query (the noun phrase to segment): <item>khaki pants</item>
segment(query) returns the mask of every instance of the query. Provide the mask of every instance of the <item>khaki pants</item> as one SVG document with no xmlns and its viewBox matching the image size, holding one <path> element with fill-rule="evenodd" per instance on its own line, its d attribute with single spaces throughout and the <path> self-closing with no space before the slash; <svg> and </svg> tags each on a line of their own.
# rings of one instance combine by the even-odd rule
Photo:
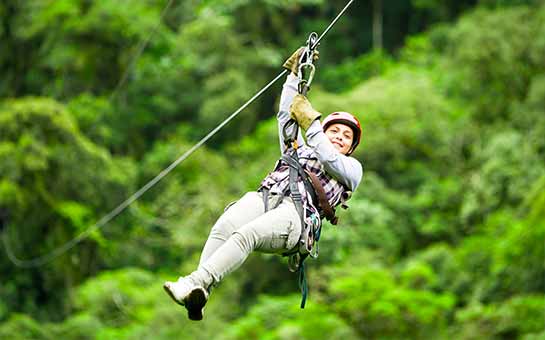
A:
<svg viewBox="0 0 545 340">
<path fill-rule="evenodd" d="M 249 192 L 227 209 L 214 225 L 202 252 L 198 269 L 189 276 L 197 284 L 206 288 L 221 281 L 226 275 L 239 267 L 246 259 L 251 252 L 255 250 L 266 253 L 275 253 L 280 254 L 292 249 L 298 242 L 301 232 L 301 220 L 290 197 L 285 197 L 279 206 L 265 213 L 262 192 Z M 273 206 L 280 197 L 276 195 L 269 195 L 269 207 Z"/>
</svg>

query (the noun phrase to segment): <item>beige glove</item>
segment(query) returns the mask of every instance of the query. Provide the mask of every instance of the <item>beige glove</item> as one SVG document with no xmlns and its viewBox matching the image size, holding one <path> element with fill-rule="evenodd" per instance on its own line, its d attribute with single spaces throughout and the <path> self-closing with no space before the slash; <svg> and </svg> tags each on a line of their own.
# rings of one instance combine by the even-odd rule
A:
<svg viewBox="0 0 545 340">
<path fill-rule="evenodd" d="M 299 94 L 295 96 L 290 107 L 290 115 L 292 119 L 296 120 L 298 124 L 302 129 L 307 130 L 313 122 L 321 117 L 321 113 L 313 109 L 309 101 L 302 95 Z"/>
<path fill-rule="evenodd" d="M 305 48 L 304 46 L 298 49 L 284 62 L 283 67 L 290 71 L 297 76 L 298 72 L 299 66 L 299 61 L 303 52 Z M 313 62 L 316 62 L 319 58 L 319 51 L 315 50 L 313 57 Z"/>
</svg>

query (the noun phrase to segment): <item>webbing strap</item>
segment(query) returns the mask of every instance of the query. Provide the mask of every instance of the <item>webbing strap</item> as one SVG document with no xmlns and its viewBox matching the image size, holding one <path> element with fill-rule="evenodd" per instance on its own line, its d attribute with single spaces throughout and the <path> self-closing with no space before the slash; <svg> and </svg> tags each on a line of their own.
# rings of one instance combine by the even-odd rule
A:
<svg viewBox="0 0 545 340">
<path fill-rule="evenodd" d="M 274 209 L 278 207 L 282 202 L 284 197 L 283 195 L 274 194 L 272 194 L 277 196 L 277 198 L 274 202 L 272 206 L 273 207 L 269 207 L 270 190 L 266 188 L 264 188 L 260 189 L 260 190 L 263 196 L 264 210 L 267 213 L 270 209 Z"/>
<path fill-rule="evenodd" d="M 297 154 L 294 151 L 295 155 L 292 156 L 285 154 L 282 156 L 282 160 L 290 166 L 290 175 L 291 173 L 291 169 L 295 169 L 297 174 L 300 176 L 307 191 L 311 196 L 313 203 L 317 203 L 317 198 L 312 184 L 309 179 L 308 174 L 304 169 L 302 165 L 299 163 Z M 290 186 L 291 184 L 291 176 L 290 178 Z M 295 177 L 295 178 L 297 182 L 297 177 Z M 291 191 L 291 185 L 290 188 Z"/>
<path fill-rule="evenodd" d="M 298 283 L 301 290 L 302 298 L 300 306 L 301 309 L 304 309 L 306 302 L 306 301 L 308 294 L 308 285 L 306 275 L 304 260 L 306 257 L 306 255 L 301 258 L 300 262 L 298 279 Z"/>
<path fill-rule="evenodd" d="M 297 152 L 295 148 L 290 156 L 285 154 L 281 158 L 288 163 L 289 167 L 289 183 L 290 195 L 294 203 L 296 209 L 300 217 L 302 225 L 304 224 L 304 212 L 301 193 L 299 191 L 298 184 L 298 174 L 299 172 L 297 167 L 295 164 L 299 165 Z"/>
<path fill-rule="evenodd" d="M 265 188 L 262 189 L 263 200 L 264 208 L 264 212 L 267 212 L 269 209 L 268 205 L 269 195 L 269 189 Z"/>
<path fill-rule="evenodd" d="M 332 207 L 327 199 L 327 195 L 318 177 L 313 173 L 307 172 L 309 178 L 315 191 L 316 196 L 318 200 L 318 204 L 324 214 L 326 219 L 334 225 L 338 224 L 338 218 L 335 214 L 335 209 Z"/>
<path fill-rule="evenodd" d="M 301 194 L 298 187 L 298 177 L 301 176 L 306 187 L 309 181 L 305 172 L 298 160 L 297 150 L 294 148 L 291 155 L 284 154 L 281 159 L 289 165 L 289 182 L 290 194 L 301 220 L 301 226 L 303 226 L 305 222 Z M 302 298 L 300 307 L 304 309 L 308 293 L 308 286 L 305 269 L 304 261 L 309 254 L 302 254 L 299 260 L 298 273 L 298 284 L 302 294 Z M 311 195 L 315 195 L 311 187 Z"/>
<path fill-rule="evenodd" d="M 326 193 L 318 177 L 314 173 L 306 171 L 300 163 L 291 156 L 284 154 L 281 159 L 290 166 L 290 175 L 291 173 L 291 168 L 296 168 L 298 173 L 301 177 L 307 191 L 311 195 L 313 203 L 318 205 L 320 207 L 326 218 L 329 221 L 334 225 L 337 225 L 338 219 L 335 214 L 335 209 L 332 207 L 327 199 Z M 290 178 L 290 185 L 291 183 L 291 176 Z"/>
</svg>

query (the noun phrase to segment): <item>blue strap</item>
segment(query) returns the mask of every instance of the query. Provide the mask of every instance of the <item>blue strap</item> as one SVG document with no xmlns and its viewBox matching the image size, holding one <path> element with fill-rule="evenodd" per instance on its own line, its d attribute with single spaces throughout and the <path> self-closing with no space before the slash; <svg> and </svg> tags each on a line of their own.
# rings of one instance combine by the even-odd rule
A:
<svg viewBox="0 0 545 340">
<path fill-rule="evenodd" d="M 301 262 L 299 269 L 299 276 L 298 281 L 300 289 L 301 289 L 302 297 L 300 308 L 304 309 L 308 293 L 308 286 L 306 277 L 305 268 L 304 262 Z"/>
</svg>

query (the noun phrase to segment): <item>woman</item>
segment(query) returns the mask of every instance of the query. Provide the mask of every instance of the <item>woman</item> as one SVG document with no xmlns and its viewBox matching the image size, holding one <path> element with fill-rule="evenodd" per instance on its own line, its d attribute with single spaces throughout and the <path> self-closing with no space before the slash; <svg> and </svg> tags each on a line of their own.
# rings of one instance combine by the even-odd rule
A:
<svg viewBox="0 0 545 340">
<path fill-rule="evenodd" d="M 306 240 L 307 244 L 313 241 L 306 239 L 308 230 L 315 230 L 320 226 L 321 220 L 346 198 L 359 185 L 362 175 L 362 167 L 359 161 L 350 156 L 360 142 L 361 126 L 355 117 L 345 112 L 335 112 L 326 117 L 322 123 L 319 121 L 320 113 L 315 111 L 304 96 L 297 94 L 298 79 L 296 75 L 299 65 L 299 59 L 302 52 L 302 47 L 286 61 L 283 66 L 291 71 L 283 87 L 277 118 L 281 150 L 286 151 L 295 150 L 289 146 L 285 147 L 283 131 L 286 123 L 292 119 L 306 132 L 306 144 L 299 133 L 296 151 L 298 158 L 298 166 L 313 178 L 311 188 L 300 178 L 295 182 L 296 188 L 290 185 L 290 167 L 284 158 L 279 161 L 274 171 L 266 176 L 257 192 L 248 192 L 239 201 L 228 207 L 213 227 L 202 252 L 198 269 L 189 275 L 180 278 L 175 282 L 165 282 L 164 289 L 174 301 L 186 307 L 190 320 L 201 320 L 211 287 L 219 282 L 228 274 L 240 266 L 252 251 L 281 254 L 295 254 Z M 294 190 L 302 194 L 300 200 L 292 198 Z M 317 191 L 321 199 L 317 202 Z"/>
</svg>

